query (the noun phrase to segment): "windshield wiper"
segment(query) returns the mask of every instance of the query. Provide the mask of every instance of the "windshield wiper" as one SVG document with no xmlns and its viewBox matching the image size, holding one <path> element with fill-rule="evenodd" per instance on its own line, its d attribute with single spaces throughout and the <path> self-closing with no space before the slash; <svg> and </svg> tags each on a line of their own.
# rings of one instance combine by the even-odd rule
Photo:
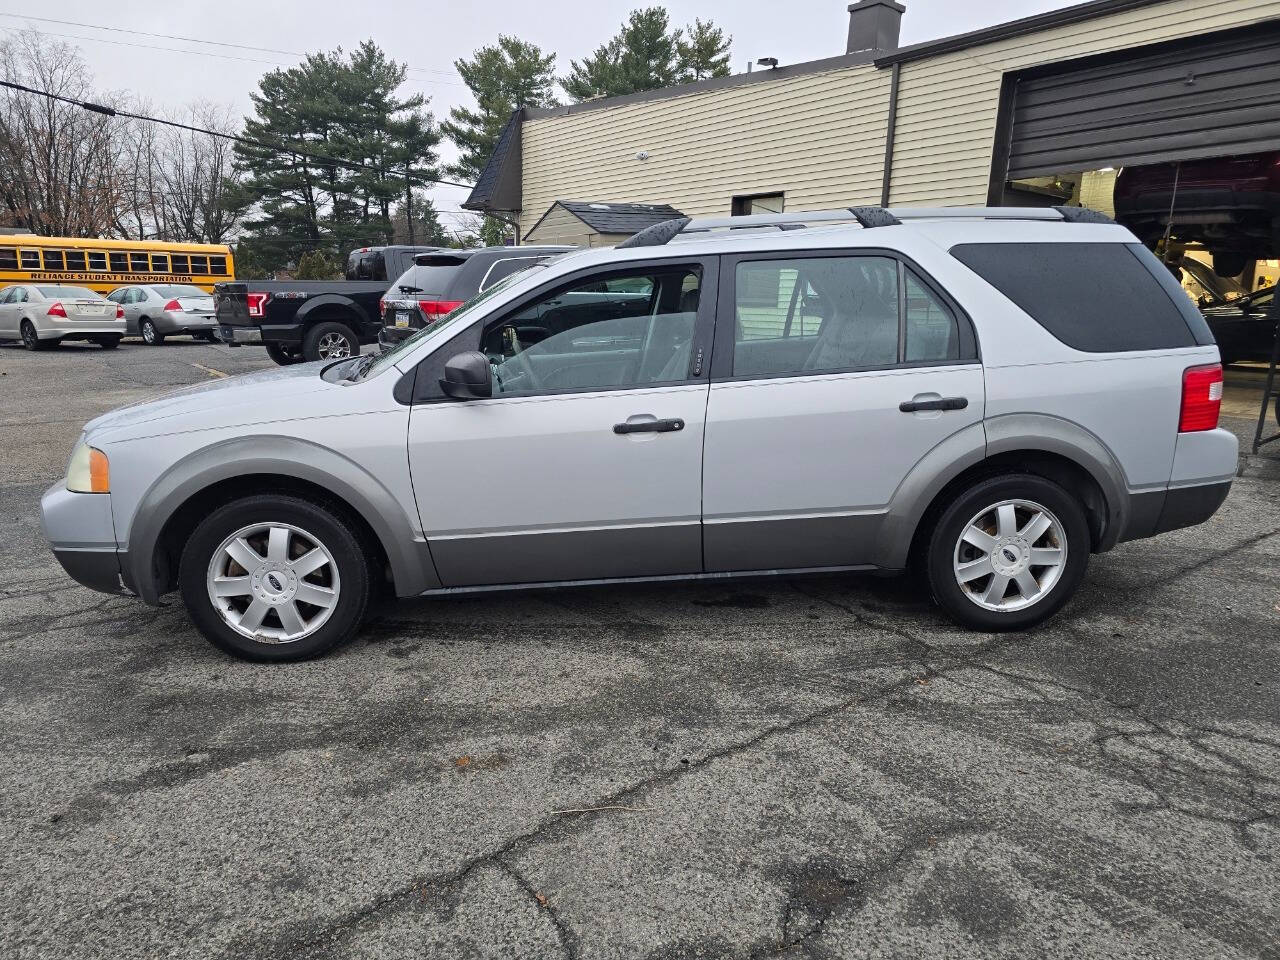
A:
<svg viewBox="0 0 1280 960">
<path fill-rule="evenodd" d="M 356 363 L 353 365 L 352 370 L 345 379 L 354 381 L 362 378 L 378 358 L 378 354 L 367 354 L 357 358 Z"/>
</svg>

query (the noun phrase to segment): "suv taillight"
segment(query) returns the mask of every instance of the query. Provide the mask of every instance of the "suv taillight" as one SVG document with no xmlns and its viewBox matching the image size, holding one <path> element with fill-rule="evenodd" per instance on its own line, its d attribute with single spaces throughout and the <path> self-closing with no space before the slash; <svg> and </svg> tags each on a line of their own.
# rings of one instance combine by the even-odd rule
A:
<svg viewBox="0 0 1280 960">
<path fill-rule="evenodd" d="M 250 292 L 246 294 L 248 313 L 249 317 L 263 317 L 265 305 L 271 294 L 264 292 Z"/>
<path fill-rule="evenodd" d="M 1179 432 L 1195 432 L 1215 429 L 1218 425 L 1224 385 L 1222 365 L 1212 364 L 1187 368 L 1183 374 L 1182 395 Z"/>
<path fill-rule="evenodd" d="M 47 315 L 53 317 L 68 318 L 65 309 L 60 301 L 54 301 L 47 310 Z"/>
<path fill-rule="evenodd" d="M 461 306 L 463 301 L 419 300 L 418 305 L 426 319 L 431 320 L 444 316 Z"/>
<path fill-rule="evenodd" d="M 386 309 L 386 303 L 385 298 L 380 298 L 379 303 L 379 316 L 385 315 Z"/>
</svg>

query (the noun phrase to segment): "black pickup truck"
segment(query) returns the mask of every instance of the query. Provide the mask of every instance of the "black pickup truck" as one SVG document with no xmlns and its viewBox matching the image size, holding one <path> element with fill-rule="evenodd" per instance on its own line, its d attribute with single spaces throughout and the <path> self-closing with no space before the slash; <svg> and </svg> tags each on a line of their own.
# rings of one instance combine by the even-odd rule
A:
<svg viewBox="0 0 1280 960">
<path fill-rule="evenodd" d="M 440 249 L 432 246 L 387 246 L 356 249 L 348 256 L 345 281 L 301 281 L 289 280 L 224 282 L 215 286 L 216 336 L 228 345 L 261 344 L 278 365 L 346 357 L 359 353 L 361 345 L 376 342 L 383 322 L 380 302 L 390 282 L 413 265 L 413 256 Z"/>
</svg>

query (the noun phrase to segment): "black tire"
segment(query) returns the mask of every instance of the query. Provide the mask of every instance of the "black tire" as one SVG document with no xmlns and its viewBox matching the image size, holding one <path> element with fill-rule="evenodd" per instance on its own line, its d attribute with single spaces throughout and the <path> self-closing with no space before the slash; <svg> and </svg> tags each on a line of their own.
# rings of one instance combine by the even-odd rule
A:
<svg viewBox="0 0 1280 960">
<path fill-rule="evenodd" d="M 264 662 L 300 661 L 317 657 L 354 636 L 363 621 L 371 593 L 370 550 L 366 549 L 359 532 L 339 508 L 289 495 L 257 495 L 238 500 L 220 507 L 196 527 L 183 549 L 179 566 L 179 588 L 194 623 L 207 639 L 222 650 L 241 659 Z M 340 586 L 331 614 L 313 632 L 294 641 L 266 642 L 247 637 L 232 627 L 210 599 L 207 578 L 215 553 L 232 534 L 245 527 L 260 523 L 287 524 L 305 533 L 304 539 L 324 547 L 334 559 Z M 270 627 L 270 613 L 262 626 Z"/>
<path fill-rule="evenodd" d="M 304 358 L 309 361 L 340 359 L 344 356 L 354 356 L 360 353 L 360 343 L 354 332 L 345 324 L 334 321 L 325 321 L 316 324 L 308 330 L 304 337 L 302 348 Z"/>
<path fill-rule="evenodd" d="M 1031 474 L 1014 474 L 979 481 L 961 493 L 943 510 L 928 540 L 925 561 L 929 583 L 935 602 L 957 623 L 970 628 L 989 632 L 1027 629 L 1048 619 L 1066 603 L 1080 586 L 1087 568 L 1091 545 L 1091 538 L 1084 510 L 1077 498 L 1053 481 Z M 1019 609 L 999 611 L 980 606 L 958 582 L 955 566 L 961 536 L 974 518 L 987 509 L 1009 500 L 1027 501 L 1040 505 L 1056 517 L 1065 535 L 1066 558 L 1056 579 L 1038 599 Z M 972 582 L 976 593 L 991 585 L 993 577 L 984 577 Z M 1030 545 L 1052 546 L 1048 533 Z M 1045 571 L 1038 567 L 1040 580 L 1045 579 Z M 1011 584 L 1010 592 L 1021 590 Z"/>
<path fill-rule="evenodd" d="M 163 344 L 165 340 L 165 335 L 158 330 L 153 322 L 148 318 L 141 318 L 139 327 L 141 337 L 146 344 L 152 346 L 158 346 Z"/>
<path fill-rule="evenodd" d="M 43 351 L 55 348 L 60 345 L 60 339 L 40 339 L 33 323 L 29 320 L 23 320 L 20 326 L 21 339 L 24 347 L 30 351 Z"/>
<path fill-rule="evenodd" d="M 95 342 L 104 349 L 113 350 L 118 348 L 121 340 L 121 336 L 108 336 L 95 339 Z"/>
<path fill-rule="evenodd" d="M 269 357 L 278 365 L 289 365 L 304 362 L 305 358 L 300 353 L 277 343 L 266 343 L 264 346 Z"/>
</svg>

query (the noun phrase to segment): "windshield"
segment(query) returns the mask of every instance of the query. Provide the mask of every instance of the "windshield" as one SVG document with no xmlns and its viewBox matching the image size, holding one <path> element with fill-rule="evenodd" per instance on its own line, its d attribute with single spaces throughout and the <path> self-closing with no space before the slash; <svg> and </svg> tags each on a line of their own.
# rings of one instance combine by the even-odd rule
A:
<svg viewBox="0 0 1280 960">
<path fill-rule="evenodd" d="M 473 297 L 458 308 L 419 330 L 386 353 L 379 356 L 363 371 L 361 379 L 367 378 L 393 365 L 404 355 L 426 340 L 447 329 L 456 328 L 460 322 L 470 317 L 484 303 L 512 285 L 525 279 L 534 271 L 546 268 L 546 263 L 533 265 L 507 277 Z"/>
<path fill-rule="evenodd" d="M 36 288 L 45 298 L 101 299 L 98 294 L 86 288 L 74 286 L 41 286 Z"/>
<path fill-rule="evenodd" d="M 164 284 L 162 285 L 155 285 L 151 288 L 162 297 L 175 298 L 210 298 L 211 294 L 196 286 L 184 284 Z"/>
</svg>

